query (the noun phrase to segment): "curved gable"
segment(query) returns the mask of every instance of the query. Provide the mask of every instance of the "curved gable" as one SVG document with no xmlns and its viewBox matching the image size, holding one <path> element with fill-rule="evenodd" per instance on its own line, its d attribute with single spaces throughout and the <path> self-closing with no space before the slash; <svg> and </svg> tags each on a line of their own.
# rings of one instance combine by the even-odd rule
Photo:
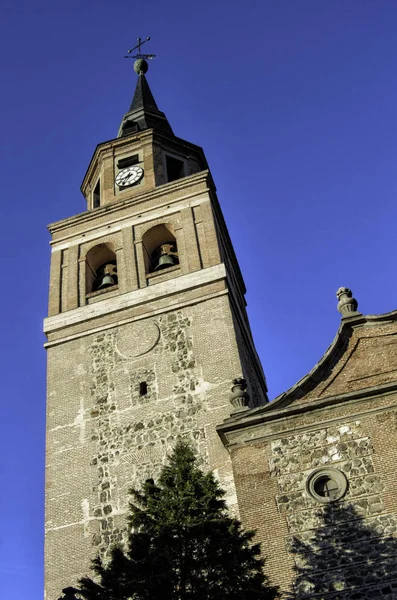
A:
<svg viewBox="0 0 397 600">
<path fill-rule="evenodd" d="M 356 391 L 397 381 L 397 310 L 381 315 L 356 316 L 344 318 L 334 340 L 321 359 L 310 372 L 291 388 L 276 398 L 271 404 L 272 409 L 284 408 L 292 403 L 297 404 L 302 404 L 325 398 Z"/>
</svg>

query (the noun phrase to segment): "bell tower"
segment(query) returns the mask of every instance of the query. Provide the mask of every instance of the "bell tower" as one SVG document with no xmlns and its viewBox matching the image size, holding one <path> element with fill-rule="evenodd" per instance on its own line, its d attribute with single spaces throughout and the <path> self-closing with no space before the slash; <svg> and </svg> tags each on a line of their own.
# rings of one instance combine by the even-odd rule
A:
<svg viewBox="0 0 397 600">
<path fill-rule="evenodd" d="M 44 319 L 48 362 L 46 489 L 46 599 L 55 600 L 63 589 L 88 572 L 91 558 L 123 538 L 129 487 L 138 487 L 148 477 L 155 476 L 178 437 L 188 438 L 198 451 L 204 467 L 216 472 L 232 509 L 238 512 L 230 458 L 215 429 L 234 410 L 229 400 L 232 379 L 242 376 L 247 380 L 251 407 L 267 402 L 265 378 L 253 344 L 245 307 L 245 288 L 216 195 L 216 190 L 202 148 L 175 136 L 165 115 L 159 110 L 146 80 L 147 62 L 141 58 L 134 64 L 138 79 L 131 106 L 122 119 L 117 138 L 98 144 L 80 187 L 87 204 L 87 211 L 49 225 L 52 246 L 48 319 Z"/>
</svg>

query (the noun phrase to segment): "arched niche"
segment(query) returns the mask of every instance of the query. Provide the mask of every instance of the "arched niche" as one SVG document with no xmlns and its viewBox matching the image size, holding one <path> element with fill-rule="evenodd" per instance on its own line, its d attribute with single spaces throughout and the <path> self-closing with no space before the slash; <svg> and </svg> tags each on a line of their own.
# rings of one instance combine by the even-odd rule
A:
<svg viewBox="0 0 397 600">
<path fill-rule="evenodd" d="M 97 291 L 105 283 L 104 287 L 112 287 L 118 283 L 117 272 L 117 260 L 113 244 L 109 242 L 99 244 L 90 249 L 86 256 L 86 294 Z"/>
<path fill-rule="evenodd" d="M 147 274 L 163 270 L 166 268 L 172 267 L 179 264 L 178 249 L 173 225 L 170 222 L 156 225 L 147 231 L 146 231 L 142 238 L 142 242 L 144 254 L 145 266 L 145 270 Z"/>
</svg>

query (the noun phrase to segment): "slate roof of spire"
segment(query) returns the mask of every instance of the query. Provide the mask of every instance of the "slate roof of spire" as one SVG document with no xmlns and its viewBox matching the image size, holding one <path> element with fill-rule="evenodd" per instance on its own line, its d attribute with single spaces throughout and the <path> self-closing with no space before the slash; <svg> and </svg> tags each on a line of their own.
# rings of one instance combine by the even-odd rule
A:
<svg viewBox="0 0 397 600">
<path fill-rule="evenodd" d="M 120 137 L 146 129 L 156 129 L 173 135 L 172 130 L 164 113 L 159 110 L 155 101 L 144 73 L 140 73 L 138 79 L 131 105 L 128 112 L 124 115 L 119 132 L 118 137 Z"/>
<path fill-rule="evenodd" d="M 138 81 L 129 111 L 137 110 L 143 107 L 149 108 L 153 109 L 157 111 L 159 110 L 153 96 L 145 76 L 142 72 L 138 77 Z"/>
</svg>

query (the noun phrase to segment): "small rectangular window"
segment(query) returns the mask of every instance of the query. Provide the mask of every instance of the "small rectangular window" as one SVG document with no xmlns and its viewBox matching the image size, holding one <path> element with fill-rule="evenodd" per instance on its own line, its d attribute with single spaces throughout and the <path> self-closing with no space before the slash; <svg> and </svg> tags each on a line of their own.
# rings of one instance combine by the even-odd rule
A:
<svg viewBox="0 0 397 600">
<path fill-rule="evenodd" d="M 93 193 L 93 208 L 96 208 L 100 206 L 100 181 L 99 179 Z"/>
<path fill-rule="evenodd" d="M 132 121 L 128 121 L 123 125 L 122 130 L 122 135 L 123 137 L 135 133 L 139 131 L 139 128 L 138 123 Z"/>
<path fill-rule="evenodd" d="M 139 163 L 139 155 L 137 154 L 121 159 L 119 159 L 117 163 L 117 168 L 122 169 Z"/>
<path fill-rule="evenodd" d="M 145 381 L 140 383 L 140 387 L 139 390 L 140 396 L 144 396 L 148 394 L 147 381 L 146 383 Z"/>
<path fill-rule="evenodd" d="M 185 177 L 185 166 L 183 161 L 173 157 L 167 155 L 166 158 L 167 180 L 169 182 Z"/>
</svg>

